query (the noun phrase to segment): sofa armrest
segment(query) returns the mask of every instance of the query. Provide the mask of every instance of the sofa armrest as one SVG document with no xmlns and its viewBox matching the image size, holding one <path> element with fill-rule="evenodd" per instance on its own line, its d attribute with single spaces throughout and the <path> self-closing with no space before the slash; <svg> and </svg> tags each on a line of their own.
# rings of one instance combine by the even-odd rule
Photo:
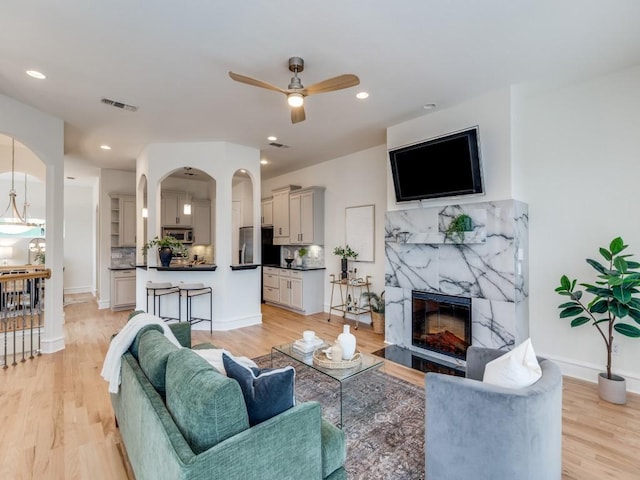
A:
<svg viewBox="0 0 640 480">
<path fill-rule="evenodd" d="M 171 330 L 181 345 L 186 348 L 191 348 L 191 326 L 189 322 L 180 322 L 178 323 L 172 323 L 168 325 Z"/>
<path fill-rule="evenodd" d="M 297 405 L 268 420 L 241 432 L 225 440 L 196 456 L 187 466 L 188 470 L 207 471 L 207 478 L 259 478 L 263 480 L 277 480 L 322 479 L 321 428 L 321 416 L 320 405 L 316 402 L 306 402 Z"/>
<path fill-rule="evenodd" d="M 502 350 L 480 347 L 471 346 L 467 349 L 466 356 L 466 378 L 482 381 L 486 364 L 508 352 L 507 350 Z"/>
</svg>

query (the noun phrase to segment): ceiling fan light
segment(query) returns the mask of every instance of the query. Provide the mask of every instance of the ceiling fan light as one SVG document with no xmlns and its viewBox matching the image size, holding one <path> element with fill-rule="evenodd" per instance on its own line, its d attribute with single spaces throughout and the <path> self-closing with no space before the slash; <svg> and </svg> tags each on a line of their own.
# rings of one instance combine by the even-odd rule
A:
<svg viewBox="0 0 640 480">
<path fill-rule="evenodd" d="M 290 106 L 296 108 L 296 107 L 300 107 L 302 106 L 304 102 L 304 98 L 301 94 L 297 93 L 289 93 L 287 97 L 288 103 Z"/>
</svg>

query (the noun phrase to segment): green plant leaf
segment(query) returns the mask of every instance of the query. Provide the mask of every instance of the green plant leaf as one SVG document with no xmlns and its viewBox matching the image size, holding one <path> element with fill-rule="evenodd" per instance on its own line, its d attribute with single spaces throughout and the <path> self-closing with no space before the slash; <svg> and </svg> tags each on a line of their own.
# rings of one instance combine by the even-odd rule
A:
<svg viewBox="0 0 640 480">
<path fill-rule="evenodd" d="M 589 309 L 590 312 L 595 313 L 601 313 L 599 314 L 606 313 L 608 310 L 608 302 L 605 300 L 596 300 L 595 303 L 590 304 Z"/>
<path fill-rule="evenodd" d="M 577 301 L 581 299 L 583 292 L 580 290 L 578 290 L 571 293 L 571 299 Z"/>
<path fill-rule="evenodd" d="M 609 305 L 609 311 L 614 315 L 619 318 L 623 318 L 627 316 L 629 312 L 628 306 L 616 300 L 617 301 L 612 301 Z"/>
<path fill-rule="evenodd" d="M 578 317 L 571 321 L 571 327 L 575 327 L 580 326 L 590 321 L 591 320 L 587 317 L 581 316 L 583 317 Z"/>
<path fill-rule="evenodd" d="M 618 254 L 626 248 L 627 248 L 627 245 L 624 245 L 624 243 L 621 237 L 615 237 L 611 242 L 609 248 L 613 256 Z"/>
<path fill-rule="evenodd" d="M 605 258 L 605 260 L 610 261 L 612 260 L 612 256 L 610 252 L 604 248 L 602 247 L 600 247 L 599 251 L 603 258 Z"/>
<path fill-rule="evenodd" d="M 635 270 L 640 268 L 640 263 L 635 261 L 631 261 L 627 260 L 629 270 Z"/>
<path fill-rule="evenodd" d="M 567 302 L 558 306 L 558 308 L 564 308 L 573 307 L 575 306 L 580 307 L 580 305 L 575 302 Z M 362 295 L 364 296 L 366 293 L 366 292 Z"/>
<path fill-rule="evenodd" d="M 560 318 L 566 318 L 575 316 L 580 314 L 584 312 L 582 307 L 568 307 L 570 308 L 566 308 L 560 312 Z"/>
<path fill-rule="evenodd" d="M 563 289 L 571 291 L 571 282 L 566 275 L 562 275 L 561 279 L 560 280 L 560 285 Z"/>
<path fill-rule="evenodd" d="M 628 324 L 622 323 L 618 323 L 614 325 L 614 329 L 619 333 L 628 337 L 639 338 L 640 336 L 640 329 L 634 326 Z"/>
<path fill-rule="evenodd" d="M 624 304 L 626 304 L 631 300 L 632 296 L 630 291 L 626 289 L 621 286 L 615 286 L 612 290 L 614 298 L 620 302 Z"/>
<path fill-rule="evenodd" d="M 629 311 L 628 316 L 630 316 L 635 322 L 640 324 L 640 310 L 634 308 L 630 308 Z"/>
<path fill-rule="evenodd" d="M 606 323 L 610 322 L 610 319 L 608 318 L 602 318 L 594 321 L 594 325 L 596 325 L 602 323 Z"/>
<path fill-rule="evenodd" d="M 603 274 L 605 273 L 605 267 L 597 261 L 592 259 L 586 259 L 586 262 L 594 268 L 594 269 Z"/>
<path fill-rule="evenodd" d="M 628 266 L 627 262 L 624 258 L 620 257 L 616 257 L 613 263 L 617 270 L 622 273 L 626 273 L 628 268 Z"/>
<path fill-rule="evenodd" d="M 613 276 L 615 277 L 611 277 L 608 282 L 611 287 L 621 285 L 624 283 L 625 279 L 623 277 L 617 276 L 618 277 Z"/>
</svg>

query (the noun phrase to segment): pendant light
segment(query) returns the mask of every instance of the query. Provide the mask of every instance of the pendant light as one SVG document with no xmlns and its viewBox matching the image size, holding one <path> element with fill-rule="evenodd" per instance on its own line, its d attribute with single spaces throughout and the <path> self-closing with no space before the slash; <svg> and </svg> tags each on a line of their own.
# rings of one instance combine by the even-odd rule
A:
<svg viewBox="0 0 640 480">
<path fill-rule="evenodd" d="M 26 174 L 25 177 L 25 200 L 23 214 L 21 215 L 16 205 L 15 176 L 15 139 L 12 137 L 12 167 L 11 188 L 9 192 L 9 203 L 0 220 L 0 233 L 9 234 L 22 234 L 33 228 L 39 227 L 42 225 L 26 221 L 28 203 L 26 200 Z"/>
</svg>

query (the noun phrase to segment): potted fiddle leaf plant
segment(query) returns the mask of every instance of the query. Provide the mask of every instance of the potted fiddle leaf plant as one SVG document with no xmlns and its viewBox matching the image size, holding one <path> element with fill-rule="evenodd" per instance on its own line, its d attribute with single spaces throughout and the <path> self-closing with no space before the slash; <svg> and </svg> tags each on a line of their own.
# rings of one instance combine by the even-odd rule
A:
<svg viewBox="0 0 640 480">
<path fill-rule="evenodd" d="M 384 334 L 385 324 L 385 309 L 384 290 L 379 295 L 374 292 L 367 291 L 362 293 L 363 297 L 367 298 L 371 311 L 372 326 L 374 333 Z"/>
<path fill-rule="evenodd" d="M 172 236 L 168 235 L 161 238 L 157 236 L 147 242 L 142 249 L 144 254 L 146 255 L 148 250 L 153 246 L 157 247 L 161 265 L 164 267 L 169 267 L 171 260 L 174 255 L 186 255 L 188 251 L 184 244 Z"/>
<path fill-rule="evenodd" d="M 606 371 L 598 375 L 598 392 L 601 399 L 623 405 L 626 401 L 626 382 L 624 378 L 612 372 L 612 355 L 614 340 L 614 332 L 624 336 L 636 338 L 640 337 L 640 327 L 621 321 L 627 317 L 640 325 L 640 300 L 637 296 L 640 283 L 640 263 L 630 260 L 631 254 L 621 254 L 627 247 L 620 236 L 611 241 L 608 249 L 601 247 L 599 251 L 604 260 L 604 264 L 592 259 L 585 260 L 596 272 L 597 280 L 593 283 L 580 283 L 584 290 L 576 289 L 577 280 L 562 275 L 559 286 L 554 290 L 561 295 L 569 297 L 569 301 L 559 305 L 561 318 L 571 318 L 571 328 L 587 324 L 594 326 L 604 342 L 606 350 Z M 590 302 L 583 298 L 584 292 L 592 296 Z"/>
<path fill-rule="evenodd" d="M 348 244 L 343 247 L 339 246 L 335 247 L 333 251 L 334 255 L 341 257 L 341 279 L 346 279 L 348 276 L 348 259 L 350 258 L 356 260 L 358 256 L 358 253 L 351 249 Z"/>
</svg>

